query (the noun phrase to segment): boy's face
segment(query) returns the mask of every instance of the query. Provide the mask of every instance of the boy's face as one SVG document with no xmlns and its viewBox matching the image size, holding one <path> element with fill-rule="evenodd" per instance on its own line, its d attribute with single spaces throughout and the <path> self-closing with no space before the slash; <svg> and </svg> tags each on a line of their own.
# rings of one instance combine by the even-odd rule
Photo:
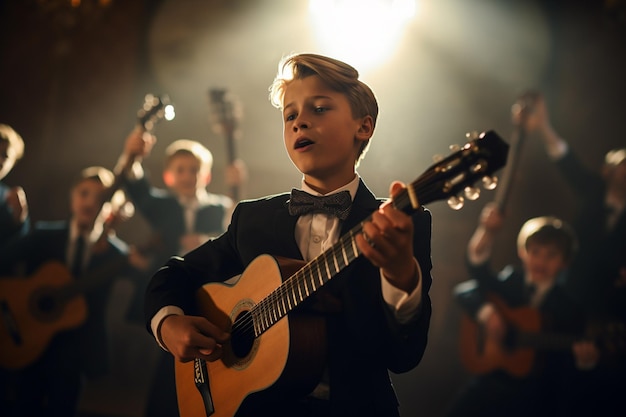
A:
<svg viewBox="0 0 626 417">
<path fill-rule="evenodd" d="M 195 196 L 198 188 L 205 187 L 208 182 L 208 176 L 201 172 L 201 163 L 196 157 L 191 154 L 184 153 L 175 156 L 171 159 L 167 168 L 164 174 L 164 180 L 167 186 L 177 195 L 191 198 Z"/>
<path fill-rule="evenodd" d="M 345 184 L 354 178 L 355 161 L 361 144 L 370 138 L 373 132 L 371 116 L 357 119 L 353 118 L 350 105 L 346 96 L 327 87 L 318 76 L 310 76 L 292 81 L 286 86 L 284 97 L 283 122 L 284 127 L 283 134 L 285 146 L 292 163 L 304 174 L 305 181 L 311 186 L 321 192 L 328 192 Z"/>
<path fill-rule="evenodd" d="M 102 198 L 105 188 L 99 181 L 92 179 L 86 179 L 81 181 L 72 189 L 70 197 L 71 214 L 78 224 L 81 229 L 89 230 L 93 228 L 94 223 L 100 213 L 103 203 Z"/>
<path fill-rule="evenodd" d="M 538 284 L 552 282 L 567 266 L 562 250 L 556 244 L 550 244 L 528 243 L 526 250 L 520 250 L 519 256 L 522 261 L 525 270 L 528 275 L 531 282 Z"/>
</svg>

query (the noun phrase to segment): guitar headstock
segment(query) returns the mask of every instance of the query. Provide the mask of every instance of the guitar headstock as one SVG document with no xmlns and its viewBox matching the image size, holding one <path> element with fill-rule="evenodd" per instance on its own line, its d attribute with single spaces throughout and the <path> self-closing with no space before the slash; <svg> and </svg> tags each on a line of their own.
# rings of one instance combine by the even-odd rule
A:
<svg viewBox="0 0 626 417">
<path fill-rule="evenodd" d="M 394 205 L 406 211 L 411 211 L 416 205 L 416 201 L 421 205 L 440 200 L 447 200 L 451 208 L 460 209 L 463 205 L 465 199 L 474 200 L 478 198 L 480 190 L 473 185 L 480 180 L 487 189 L 494 189 L 497 182 L 493 174 L 506 164 L 509 145 L 505 142 L 493 131 L 487 131 L 471 137 L 469 141 L 458 150 L 429 167 L 419 178 L 407 186 L 407 197 L 409 201 L 404 201 L 404 205 L 399 205 L 394 197 Z"/>
<path fill-rule="evenodd" d="M 144 104 L 139 110 L 137 115 L 138 119 L 138 124 L 142 126 L 147 131 L 151 131 L 158 122 L 163 119 L 172 120 L 175 116 L 174 108 L 170 101 L 168 96 L 166 95 L 157 96 L 152 94 L 147 94 L 144 99 Z"/>
<path fill-rule="evenodd" d="M 209 120 L 212 128 L 215 133 L 225 135 L 234 139 L 237 128 L 242 116 L 242 106 L 233 94 L 226 89 L 214 88 L 209 90 L 208 94 L 210 107 Z"/>
</svg>

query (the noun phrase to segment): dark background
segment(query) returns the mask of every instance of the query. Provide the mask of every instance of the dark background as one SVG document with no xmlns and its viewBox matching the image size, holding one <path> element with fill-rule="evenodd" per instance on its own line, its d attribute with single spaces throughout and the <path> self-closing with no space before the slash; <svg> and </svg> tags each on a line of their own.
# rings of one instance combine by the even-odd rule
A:
<svg viewBox="0 0 626 417">
<path fill-rule="evenodd" d="M 213 192 L 228 192 L 222 175 L 227 158 L 223 137 L 211 130 L 206 92 L 211 87 L 227 88 L 238 97 L 243 108 L 237 149 L 250 174 L 242 198 L 252 198 L 297 187 L 300 177 L 286 157 L 282 144 L 280 115 L 267 101 L 267 90 L 281 55 L 298 51 L 327 52 L 317 46 L 307 25 L 305 4 L 286 0 L 248 1 L 240 0 L 112 1 L 104 8 L 95 1 L 84 1 L 74 9 L 65 1 L 5 0 L 0 3 L 0 122 L 13 126 L 26 140 L 25 156 L 3 181 L 26 189 L 33 221 L 67 217 L 69 182 L 81 169 L 92 164 L 113 167 L 146 93 L 168 93 L 176 107 L 177 118 L 157 126 L 158 143 L 145 165 L 159 185 L 163 150 L 174 139 L 190 138 L 202 141 L 215 153 Z M 505 140 L 511 136 L 510 107 L 521 92 L 533 87 L 545 92 L 555 127 L 591 168 L 598 168 L 607 149 L 626 145 L 624 130 L 626 8 L 623 1 L 487 1 L 433 0 L 420 2 L 422 14 L 410 25 L 388 61 L 361 74 L 378 96 L 382 112 L 369 154 L 358 171 L 378 195 L 386 195 L 390 180 L 412 181 L 431 164 L 433 154 L 447 154 L 449 144 L 463 144 L 467 131 L 495 129 Z M 444 202 L 433 203 L 433 318 L 429 346 L 421 366 L 406 374 L 393 376 L 405 416 L 437 416 L 467 376 L 459 364 L 457 351 L 459 311 L 449 296 L 452 286 L 466 278 L 463 266 L 464 249 L 483 205 L 494 197 L 484 190 L 480 200 L 468 203 L 462 211 L 451 211 Z M 141 326 L 123 321 L 134 286 L 123 279 L 116 287 L 109 313 L 115 368 L 104 380 L 88 383 L 80 408 L 85 415 L 140 416 L 155 354 L 154 345 Z M 524 144 L 508 207 L 508 221 L 495 254 L 496 267 L 516 261 L 514 241 L 517 230 L 528 217 L 552 214 L 571 220 L 576 202 L 545 154 L 542 143 L 531 137 Z M 139 214 L 120 227 L 119 235 L 132 244 L 145 241 L 148 228 Z M 354 44 L 364 55 L 368 54 L 367 45 Z"/>
</svg>

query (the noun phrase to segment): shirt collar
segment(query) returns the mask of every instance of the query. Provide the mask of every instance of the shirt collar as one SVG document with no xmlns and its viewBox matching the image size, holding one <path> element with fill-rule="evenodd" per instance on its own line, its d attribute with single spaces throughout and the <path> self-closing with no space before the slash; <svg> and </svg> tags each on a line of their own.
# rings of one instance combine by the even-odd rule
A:
<svg viewBox="0 0 626 417">
<path fill-rule="evenodd" d="M 96 242 L 99 238 L 103 232 L 103 226 L 101 222 L 96 221 L 92 230 L 85 236 L 87 239 L 86 241 L 91 244 Z M 69 233 L 70 241 L 77 239 L 80 233 L 77 223 L 75 219 L 71 219 L 70 224 L 70 228 Z"/>
<path fill-rule="evenodd" d="M 347 190 L 350 194 L 352 200 L 354 200 L 357 191 L 359 186 L 360 177 L 357 173 L 352 181 L 345 185 L 341 187 L 326 194 L 322 194 L 314 190 L 309 186 L 305 182 L 302 178 L 301 185 L 301 190 L 306 192 L 312 195 L 319 196 L 326 195 L 326 196 L 338 193 Z"/>
</svg>

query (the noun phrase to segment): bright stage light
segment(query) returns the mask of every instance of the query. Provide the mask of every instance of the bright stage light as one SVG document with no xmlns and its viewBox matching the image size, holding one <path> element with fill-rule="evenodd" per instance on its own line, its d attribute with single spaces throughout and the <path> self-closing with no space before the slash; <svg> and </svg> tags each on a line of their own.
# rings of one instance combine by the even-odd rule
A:
<svg viewBox="0 0 626 417">
<path fill-rule="evenodd" d="M 417 15 L 417 6 L 415 0 L 310 0 L 309 10 L 314 32 L 323 52 L 353 64 L 362 72 L 384 62 L 394 53 L 407 25 Z"/>
</svg>

